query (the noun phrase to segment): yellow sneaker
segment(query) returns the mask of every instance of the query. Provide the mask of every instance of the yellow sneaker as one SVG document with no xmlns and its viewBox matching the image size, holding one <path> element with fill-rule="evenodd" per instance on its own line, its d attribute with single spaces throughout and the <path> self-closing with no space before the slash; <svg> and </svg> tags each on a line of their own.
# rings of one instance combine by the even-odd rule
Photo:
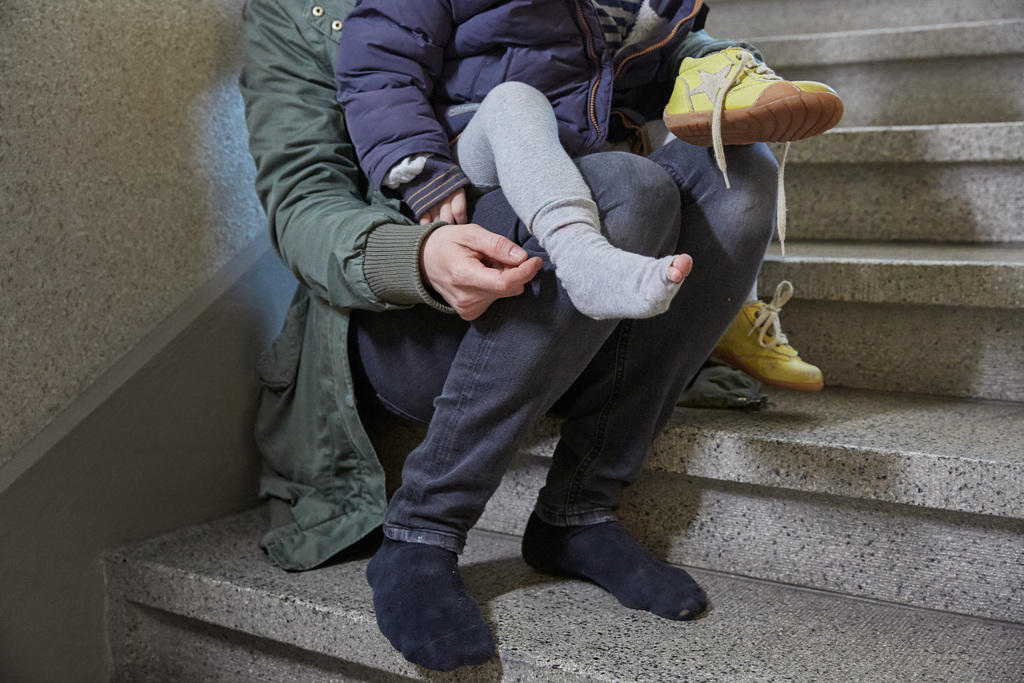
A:
<svg viewBox="0 0 1024 683">
<path fill-rule="evenodd" d="M 813 392 L 823 389 L 823 377 L 819 368 L 800 359 L 798 353 L 788 342 L 780 327 L 778 315 L 782 307 L 792 295 L 793 288 L 790 282 L 782 281 L 777 287 L 772 301 L 768 304 L 760 301 L 744 305 L 739 313 L 733 320 L 711 355 L 733 367 L 739 369 L 765 384 L 801 391 Z"/>
<path fill-rule="evenodd" d="M 670 98 L 662 116 L 666 125 L 679 139 L 700 146 L 713 146 L 717 137 L 724 145 L 739 145 L 757 142 L 788 142 L 817 135 L 835 126 L 843 115 L 843 103 L 835 91 L 825 84 L 809 81 L 786 82 L 744 48 L 732 47 L 698 59 L 688 58 L 683 60 Z"/>
</svg>

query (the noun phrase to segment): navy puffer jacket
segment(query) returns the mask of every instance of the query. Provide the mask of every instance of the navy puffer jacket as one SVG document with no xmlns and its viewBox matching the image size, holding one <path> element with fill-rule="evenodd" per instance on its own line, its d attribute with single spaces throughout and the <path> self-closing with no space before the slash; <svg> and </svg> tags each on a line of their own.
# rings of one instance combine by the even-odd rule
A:
<svg viewBox="0 0 1024 683">
<path fill-rule="evenodd" d="M 583 155 L 618 137 L 611 125 L 633 127 L 660 116 L 669 91 L 653 83 L 674 48 L 692 30 L 702 29 L 706 11 L 701 0 L 645 0 L 627 45 L 611 56 L 591 0 L 361 0 L 344 23 L 338 62 L 339 101 L 363 168 L 378 187 L 392 165 L 420 152 L 434 155 L 421 175 L 401 189 L 406 198 L 428 187 L 430 196 L 440 198 L 466 182 L 450 159 L 450 141 L 467 125 L 475 107 L 494 86 L 505 81 L 527 82 L 548 96 L 558 120 L 561 141 L 570 156 Z M 417 215 L 429 208 L 407 201 Z"/>
</svg>

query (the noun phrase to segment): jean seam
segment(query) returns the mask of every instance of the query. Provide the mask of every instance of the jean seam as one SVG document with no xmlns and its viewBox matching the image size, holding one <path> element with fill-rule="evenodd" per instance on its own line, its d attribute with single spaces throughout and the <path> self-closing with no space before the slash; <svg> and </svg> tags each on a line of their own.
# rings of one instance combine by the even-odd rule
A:
<svg viewBox="0 0 1024 683">
<path fill-rule="evenodd" d="M 472 389 L 476 389 L 476 379 L 480 374 L 479 369 L 484 366 L 493 348 L 493 336 L 492 331 L 505 316 L 504 311 L 498 308 L 490 315 L 480 319 L 477 323 L 482 329 L 480 343 L 469 365 L 469 377 L 463 380 L 463 386 L 459 387 L 458 400 L 453 410 L 451 419 L 446 422 L 441 440 L 434 452 L 437 459 L 437 465 L 449 468 L 451 447 L 456 430 L 456 425 L 460 423 L 471 401 Z M 399 526 L 408 525 L 409 514 L 403 514 Z M 424 503 L 421 492 L 417 498 L 416 505 L 421 507 Z"/>
<path fill-rule="evenodd" d="M 612 385 L 608 398 L 601 410 L 595 440 L 591 447 L 583 457 L 570 479 L 564 507 L 566 511 L 575 506 L 584 480 L 604 446 L 605 440 L 605 433 L 611 411 L 617 400 L 621 387 L 624 374 L 625 358 L 628 352 L 629 340 L 633 324 L 628 320 L 624 320 L 620 324 L 614 363 Z"/>
<path fill-rule="evenodd" d="M 469 382 L 465 382 L 463 390 L 459 391 L 459 400 L 452 419 L 447 426 L 446 433 L 440 449 L 441 453 L 447 455 L 451 448 L 452 441 L 457 430 L 456 425 L 460 423 L 467 407 L 471 402 L 472 391 L 476 389 L 476 379 L 479 375 L 479 370 L 484 364 L 489 355 L 493 344 L 492 335 L 484 332 L 481 336 L 481 342 L 470 364 Z"/>
</svg>

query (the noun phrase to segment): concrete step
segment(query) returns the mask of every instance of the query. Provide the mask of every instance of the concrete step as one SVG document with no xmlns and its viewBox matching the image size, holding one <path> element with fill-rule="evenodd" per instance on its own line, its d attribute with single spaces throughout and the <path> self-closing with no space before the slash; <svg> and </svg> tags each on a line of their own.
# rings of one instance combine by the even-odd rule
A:
<svg viewBox="0 0 1024 683">
<path fill-rule="evenodd" d="M 653 446 L 644 475 L 631 489 L 622 516 L 639 536 L 673 562 L 869 598 L 1007 620 L 1024 621 L 1024 459 L 1024 405 L 828 388 L 816 395 L 772 390 L 772 407 L 758 412 L 680 409 Z M 547 471 L 558 427 L 550 421 L 509 471 L 478 526 L 505 534 L 521 534 Z"/>
<path fill-rule="evenodd" d="M 772 407 L 759 412 L 679 409 L 651 450 L 645 473 L 632 489 L 622 514 L 636 533 L 675 562 L 854 595 L 981 616 L 1024 621 L 1024 593 L 1019 580 L 1024 565 L 1024 404 L 829 388 L 817 394 L 770 390 Z M 559 423 L 550 419 L 534 434 L 510 469 L 479 523 L 480 528 L 507 534 L 521 534 L 550 465 Z M 386 416 L 373 417 L 367 424 L 393 485 L 399 480 L 402 459 L 418 442 L 424 432 Z"/>
<path fill-rule="evenodd" d="M 1020 192 L 1024 168 L 1024 122 L 926 126 L 839 128 L 823 135 L 792 144 L 788 155 L 785 179 L 788 208 L 788 234 L 793 238 L 810 239 L 943 241 L 948 242 L 1024 242 L 1024 193 Z"/>
<path fill-rule="evenodd" d="M 911 506 L 1024 520 L 1024 404 L 832 388 L 816 394 L 770 389 L 770 407 L 756 412 L 680 409 L 654 445 L 647 464 L 650 469 L 704 478 L 894 503 Z"/>
<path fill-rule="evenodd" d="M 981 2 L 965 3 L 954 0 L 866 0 L 854 4 L 827 0 L 714 0 L 707 24 L 708 32 L 717 37 L 736 37 L 777 36 L 814 33 L 839 30 L 850 31 L 861 29 L 888 30 L 929 25 L 1020 18 L 1024 18 L 1024 11 L 1019 0 L 985 0 Z"/>
<path fill-rule="evenodd" d="M 770 249 L 760 279 L 761 297 L 769 298 L 777 282 L 785 278 L 795 283 L 796 293 L 782 314 L 784 331 L 804 358 L 821 367 L 830 385 L 1024 402 L 1024 249 L 1019 245 L 976 245 L 816 242 L 787 241 L 787 257 L 781 260 L 777 244 Z"/>
<path fill-rule="evenodd" d="M 871 304 L 808 300 L 801 298 L 786 305 L 783 315 L 783 329 L 804 358 L 822 368 L 827 385 L 1010 401 L 1024 401 L 1024 311 L 994 308 L 942 307 L 919 305 Z M 767 274 L 767 281 L 774 283 L 783 273 L 796 282 L 799 297 L 806 281 L 791 271 L 785 269 Z"/>
<path fill-rule="evenodd" d="M 868 681 L 929 680 L 1015 681 L 1024 677 L 1024 627 L 855 599 L 698 570 L 692 572 L 713 598 L 714 610 L 696 622 L 673 622 L 625 608 L 594 585 L 536 575 L 519 557 L 517 538 L 482 532 L 473 533 L 461 563 L 464 577 L 496 635 L 500 661 L 440 676 L 407 664 L 378 633 L 364 577 L 366 558 L 350 559 L 308 573 L 290 574 L 272 567 L 256 545 L 268 521 L 260 510 L 138 544 L 111 554 L 104 561 L 110 593 L 108 617 L 115 681 L 337 681 L 346 680 L 559 681 L 814 681 L 843 679 Z"/>
<path fill-rule="evenodd" d="M 800 288 L 800 299 L 888 304 L 916 304 L 1013 309 L 1024 309 L 1024 245 L 977 245 L 786 240 L 786 254 L 783 259 L 778 243 L 772 246 L 764 264 L 762 289 L 772 289 L 771 280 L 784 272 L 793 275 Z"/>
<path fill-rule="evenodd" d="M 821 81 L 833 86 L 843 99 L 845 112 L 839 126 L 913 125 L 1024 120 L 1024 92 L 1011 86 L 1014 76 L 1024 68 L 1024 18 L 985 22 L 918 27 L 880 31 L 849 31 L 752 39 L 762 51 L 769 65 L 787 79 Z"/>
<path fill-rule="evenodd" d="M 853 30 L 843 25 L 828 26 L 822 31 L 774 36 L 762 34 L 754 39 L 772 68 L 813 67 L 860 63 L 953 58 L 993 57 L 1024 53 L 1024 11 L 1019 5 L 1017 17 L 953 23 L 930 22 L 926 25 L 904 26 L 862 30 Z"/>
</svg>

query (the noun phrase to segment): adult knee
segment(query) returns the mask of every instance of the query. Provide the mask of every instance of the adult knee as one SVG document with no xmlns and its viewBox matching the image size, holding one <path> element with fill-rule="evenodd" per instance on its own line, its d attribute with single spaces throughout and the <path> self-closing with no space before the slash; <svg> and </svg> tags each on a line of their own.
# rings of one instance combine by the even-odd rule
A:
<svg viewBox="0 0 1024 683">
<path fill-rule="evenodd" d="M 612 244 L 627 251 L 653 256 L 662 256 L 671 253 L 677 244 L 680 222 L 680 198 L 677 185 L 665 170 L 655 163 L 641 156 L 623 152 L 608 152 L 589 155 L 579 160 L 579 167 L 591 190 L 600 212 L 603 230 Z"/>
</svg>

